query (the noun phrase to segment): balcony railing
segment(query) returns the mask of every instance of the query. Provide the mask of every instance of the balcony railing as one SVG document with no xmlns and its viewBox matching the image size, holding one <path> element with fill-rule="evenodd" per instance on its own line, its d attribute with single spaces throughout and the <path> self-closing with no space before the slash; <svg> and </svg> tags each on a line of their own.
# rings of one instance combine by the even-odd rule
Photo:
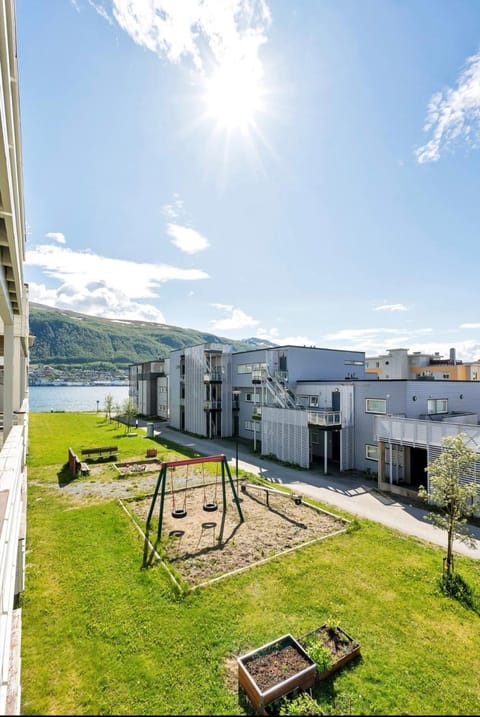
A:
<svg viewBox="0 0 480 717">
<path fill-rule="evenodd" d="M 222 371 L 220 370 L 213 370 L 209 371 L 205 371 L 204 376 L 204 381 L 205 383 L 210 382 L 221 382 L 222 380 Z"/>
<path fill-rule="evenodd" d="M 424 447 L 430 445 L 440 446 L 444 437 L 457 435 L 459 433 L 465 433 L 470 441 L 480 449 L 480 426 L 444 421 L 439 422 L 435 421 L 413 419 L 396 416 L 375 416 L 375 440 L 391 441 L 412 446 L 420 446 Z"/>
<path fill-rule="evenodd" d="M 209 401 L 204 401 L 204 409 L 205 411 L 214 410 L 220 410 L 222 406 L 222 404 L 221 400 L 211 400 Z"/>
<path fill-rule="evenodd" d="M 328 426 L 341 425 L 342 420 L 342 416 L 340 411 L 327 410 L 323 410 L 319 409 L 314 411 L 309 410 L 307 413 L 307 420 L 309 424 L 320 426 Z"/>
</svg>

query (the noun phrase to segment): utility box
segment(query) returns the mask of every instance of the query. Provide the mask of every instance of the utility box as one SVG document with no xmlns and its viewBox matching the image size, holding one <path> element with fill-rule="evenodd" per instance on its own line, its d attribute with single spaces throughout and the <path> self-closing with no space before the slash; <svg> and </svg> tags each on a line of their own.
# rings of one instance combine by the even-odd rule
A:
<svg viewBox="0 0 480 717">
<path fill-rule="evenodd" d="M 147 424 L 147 437 L 150 438 L 154 438 L 154 424 L 150 422 L 148 423 Z"/>
</svg>

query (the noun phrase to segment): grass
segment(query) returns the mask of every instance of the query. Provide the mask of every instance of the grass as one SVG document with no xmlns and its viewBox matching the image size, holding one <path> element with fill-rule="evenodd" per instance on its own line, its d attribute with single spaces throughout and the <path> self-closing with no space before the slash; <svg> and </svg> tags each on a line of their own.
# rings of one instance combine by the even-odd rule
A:
<svg viewBox="0 0 480 717">
<path fill-rule="evenodd" d="M 479 613 L 440 593 L 438 585 L 444 551 L 366 520 L 356 519 L 354 529 L 179 598 L 161 566 L 142 570 L 143 540 L 117 501 L 98 502 L 73 500 L 57 488 L 67 476 L 67 447 L 79 453 L 82 447 L 114 444 L 119 446 L 119 460 L 134 459 L 153 446 L 170 459 L 178 457 L 178 446 L 164 445 L 142 434 L 127 438 L 124 428 L 98 414 L 59 414 L 31 414 L 28 467 L 27 562 L 26 589 L 23 595 L 22 674 L 22 715 L 125 715 L 142 714 L 201 715 L 246 714 L 249 708 L 238 697 L 236 673 L 226 669 L 236 657 L 288 633 L 300 638 L 334 614 L 340 625 L 361 644 L 362 657 L 316 687 L 313 695 L 327 710 L 342 702 L 351 714 L 477 714 L 480 701 L 480 652 L 478 648 Z M 477 597 L 480 593 L 480 563 L 458 555 L 455 566 Z M 102 480 L 117 479 L 106 470 Z"/>
</svg>

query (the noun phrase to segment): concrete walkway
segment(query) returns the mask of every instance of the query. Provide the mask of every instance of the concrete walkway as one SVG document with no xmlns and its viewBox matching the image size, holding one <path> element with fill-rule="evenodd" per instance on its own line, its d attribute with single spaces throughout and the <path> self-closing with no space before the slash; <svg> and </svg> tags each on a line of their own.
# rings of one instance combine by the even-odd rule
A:
<svg viewBox="0 0 480 717">
<path fill-rule="evenodd" d="M 446 549 L 446 532 L 430 524 L 425 518 L 429 512 L 406 501 L 397 500 L 378 491 L 375 483 L 353 474 L 324 475 L 323 470 L 315 469 L 308 471 L 286 467 L 253 454 L 239 443 L 238 448 L 238 468 L 275 483 L 288 485 L 295 492 L 337 507 L 354 515 L 384 524 L 389 527 Z M 154 436 L 160 440 L 164 439 L 187 447 L 204 455 L 225 454 L 233 476 L 235 475 L 236 457 L 235 441 L 222 439 L 203 439 L 187 435 L 169 427 L 164 423 L 154 423 Z M 458 553 L 474 559 L 480 559 L 480 527 L 471 526 L 471 531 L 475 537 L 476 548 L 471 548 L 456 540 L 453 547 Z M 139 421 L 139 427 L 146 427 L 146 421 Z"/>
</svg>

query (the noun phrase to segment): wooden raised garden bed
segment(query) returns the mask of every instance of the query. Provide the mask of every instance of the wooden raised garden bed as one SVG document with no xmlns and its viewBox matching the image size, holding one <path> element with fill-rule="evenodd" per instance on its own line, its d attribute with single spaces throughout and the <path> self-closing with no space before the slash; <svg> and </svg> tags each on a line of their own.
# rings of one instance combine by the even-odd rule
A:
<svg viewBox="0 0 480 717">
<path fill-rule="evenodd" d="M 314 685 L 317 671 L 317 665 L 300 644 L 291 634 L 287 634 L 267 644 L 238 658 L 238 665 L 239 685 L 243 690 L 249 700 L 258 713 L 263 714 L 267 705 L 297 689 L 308 690 Z"/>
<path fill-rule="evenodd" d="M 320 655 L 317 663 L 317 679 L 325 679 L 351 661 L 360 656 L 360 644 L 351 636 L 338 625 L 331 626 L 324 623 L 322 626 L 308 633 L 303 637 L 299 639 L 299 643 L 314 661 L 316 656 Z M 324 662 L 322 658 L 322 650 L 318 651 L 318 646 L 327 648 L 331 657 Z"/>
</svg>

